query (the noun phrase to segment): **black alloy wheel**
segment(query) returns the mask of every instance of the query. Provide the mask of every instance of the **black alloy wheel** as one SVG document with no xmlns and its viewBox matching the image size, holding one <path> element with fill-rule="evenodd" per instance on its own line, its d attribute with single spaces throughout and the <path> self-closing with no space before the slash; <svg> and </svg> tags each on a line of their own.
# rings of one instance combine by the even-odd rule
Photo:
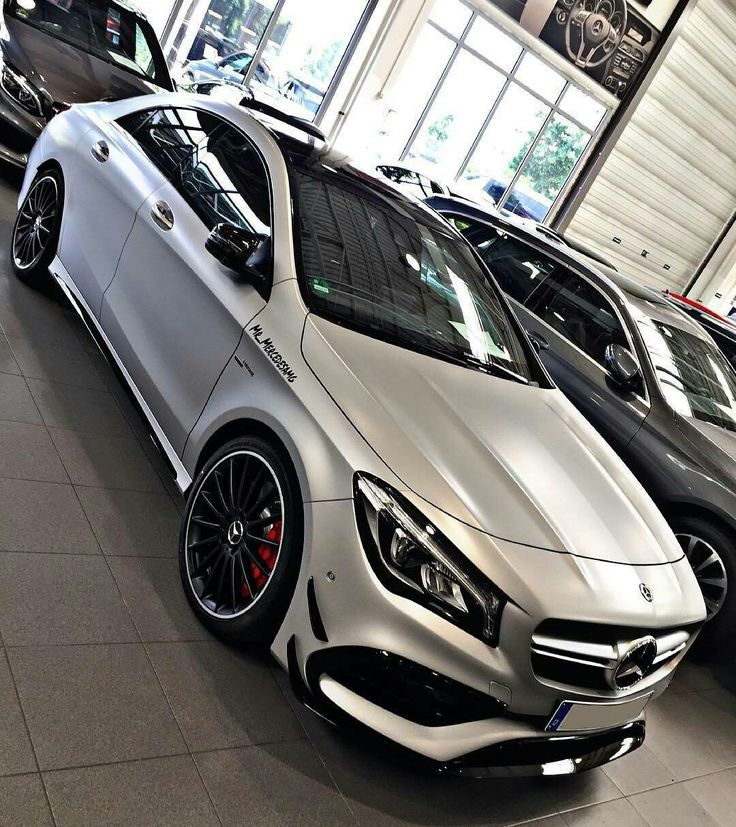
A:
<svg viewBox="0 0 736 827">
<path fill-rule="evenodd" d="M 731 533 L 703 518 L 687 516 L 679 519 L 673 526 L 674 532 L 692 568 L 704 599 L 708 620 L 700 635 L 698 645 L 701 651 L 722 653 L 726 647 L 730 650 L 736 637 L 736 587 L 736 544 Z"/>
<path fill-rule="evenodd" d="M 57 252 L 63 201 L 63 186 L 61 177 L 54 169 L 41 174 L 33 181 L 17 215 L 12 235 L 11 252 L 12 265 L 15 273 L 20 279 L 34 287 L 41 287 L 48 279 L 48 268 Z"/>
<path fill-rule="evenodd" d="M 185 592 L 196 614 L 214 633 L 242 641 L 266 641 L 276 630 L 292 594 L 301 555 L 301 503 L 296 496 L 294 483 L 279 455 L 259 439 L 244 439 L 229 444 L 208 462 L 193 486 L 187 504 L 180 541 L 180 568 Z"/>
</svg>

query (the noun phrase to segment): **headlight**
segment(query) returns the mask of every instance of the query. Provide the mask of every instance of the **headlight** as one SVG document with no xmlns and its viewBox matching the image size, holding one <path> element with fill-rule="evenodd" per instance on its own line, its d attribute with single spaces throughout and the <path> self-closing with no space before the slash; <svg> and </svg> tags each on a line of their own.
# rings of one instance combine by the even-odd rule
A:
<svg viewBox="0 0 736 827">
<path fill-rule="evenodd" d="M 7 95 L 26 111 L 34 115 L 44 117 L 44 111 L 40 95 L 23 75 L 8 64 L 0 53 L 0 84 Z"/>
<path fill-rule="evenodd" d="M 378 578 L 386 588 L 420 604 L 492 646 L 497 645 L 501 616 L 506 599 L 502 592 L 412 506 L 407 500 L 385 483 L 364 474 L 355 474 L 355 505 L 357 522 L 365 552 Z"/>
</svg>

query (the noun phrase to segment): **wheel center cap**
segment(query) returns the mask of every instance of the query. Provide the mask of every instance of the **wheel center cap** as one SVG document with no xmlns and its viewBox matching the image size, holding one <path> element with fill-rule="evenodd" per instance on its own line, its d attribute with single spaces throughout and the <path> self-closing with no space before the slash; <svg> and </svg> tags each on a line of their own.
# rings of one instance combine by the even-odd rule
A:
<svg viewBox="0 0 736 827">
<path fill-rule="evenodd" d="M 38 230 L 40 228 L 41 224 L 41 216 L 37 216 L 34 221 L 34 229 Z"/>
<path fill-rule="evenodd" d="M 240 520 L 235 520 L 229 525 L 227 532 L 227 540 L 229 545 L 234 546 L 238 545 L 243 539 L 245 532 L 243 524 Z"/>
</svg>

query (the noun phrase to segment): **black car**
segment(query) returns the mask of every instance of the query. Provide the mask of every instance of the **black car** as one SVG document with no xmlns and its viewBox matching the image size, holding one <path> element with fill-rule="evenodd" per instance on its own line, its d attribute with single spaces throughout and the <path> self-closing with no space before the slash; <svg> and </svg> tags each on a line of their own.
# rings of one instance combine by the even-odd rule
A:
<svg viewBox="0 0 736 827">
<path fill-rule="evenodd" d="M 676 534 L 702 588 L 711 621 L 704 632 L 706 645 L 732 644 L 736 620 L 736 374 L 706 331 L 659 293 L 583 256 L 529 223 L 487 212 L 459 199 L 436 197 L 427 202 L 455 225 L 473 245 L 509 298 L 556 383 L 620 454 L 660 508 Z"/>
<path fill-rule="evenodd" d="M 174 89 L 161 47 L 150 24 L 124 0 L 5 0 L 0 14 L 0 159 L 23 166 L 36 139 L 49 119 L 72 104 L 103 100 L 116 100 L 162 90 Z"/>
</svg>

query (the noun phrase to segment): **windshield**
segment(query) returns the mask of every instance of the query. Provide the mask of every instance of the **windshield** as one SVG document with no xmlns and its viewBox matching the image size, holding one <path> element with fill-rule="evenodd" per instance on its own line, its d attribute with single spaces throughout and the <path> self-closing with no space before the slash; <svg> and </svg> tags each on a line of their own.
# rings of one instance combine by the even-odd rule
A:
<svg viewBox="0 0 736 827">
<path fill-rule="evenodd" d="M 300 169 L 295 173 L 295 196 L 300 224 L 301 272 L 305 282 L 306 299 L 312 311 L 366 334 L 439 358 L 522 382 L 530 381 L 533 373 L 507 310 L 469 248 L 422 208 L 356 174 L 336 173 L 321 165 L 319 171 Z"/>
<path fill-rule="evenodd" d="M 171 88 L 171 82 L 160 45 L 153 30 L 146 20 L 125 7 L 100 0 L 8 0 L 5 7 L 7 14 L 77 48 L 144 78 L 162 87 Z"/>
<path fill-rule="evenodd" d="M 645 316 L 638 321 L 639 328 L 654 367 L 661 390 L 671 408 L 683 416 L 710 423 L 730 431 L 736 431 L 736 375 L 727 361 L 714 344 L 677 327 Z"/>
</svg>

